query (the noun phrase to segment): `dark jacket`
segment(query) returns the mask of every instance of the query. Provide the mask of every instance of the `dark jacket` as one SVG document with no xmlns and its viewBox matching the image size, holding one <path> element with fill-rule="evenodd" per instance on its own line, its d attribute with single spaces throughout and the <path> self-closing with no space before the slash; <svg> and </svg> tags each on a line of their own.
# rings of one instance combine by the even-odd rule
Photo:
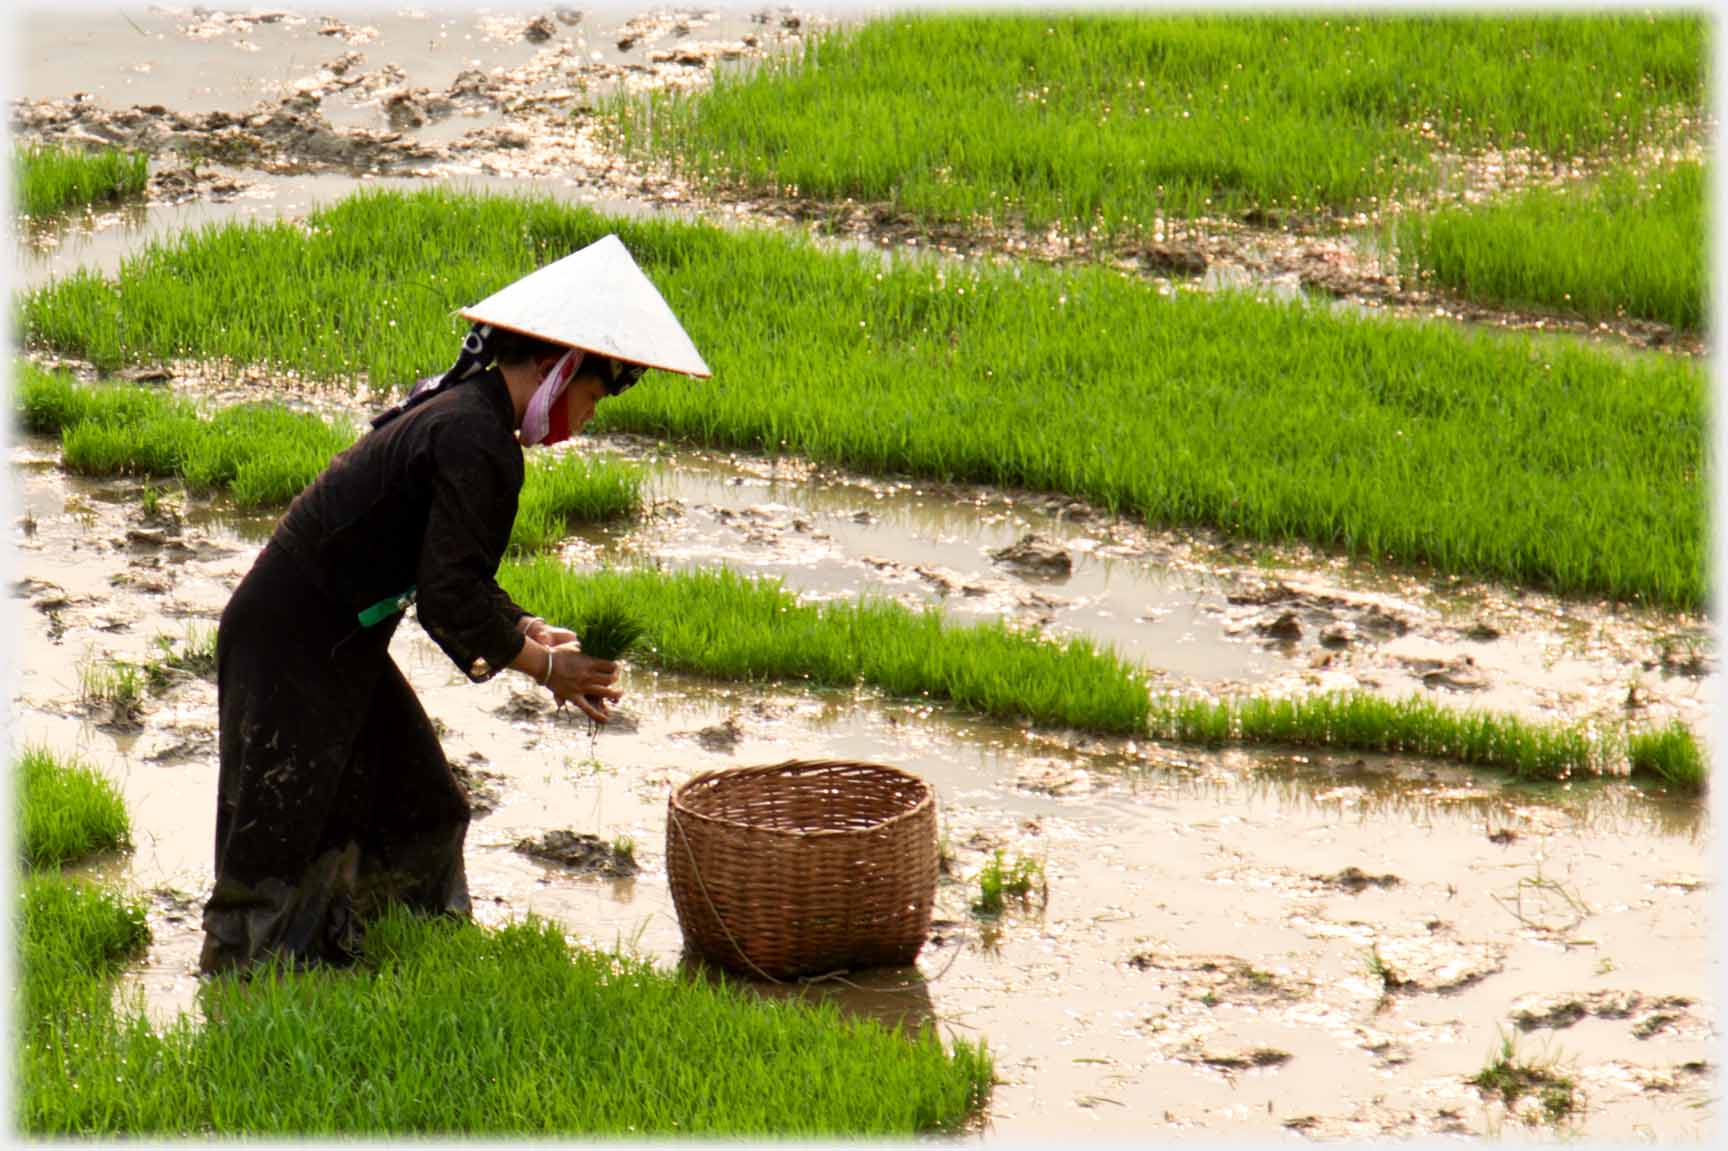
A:
<svg viewBox="0 0 1728 1151">
<path fill-rule="evenodd" d="M 514 435 L 514 408 L 503 378 L 493 369 L 393 419 L 338 455 L 320 477 L 297 497 L 279 523 L 272 542 L 296 557 L 314 585 L 354 616 L 379 601 L 417 587 L 417 617 L 427 632 L 472 681 L 484 681 L 515 659 L 525 641 L 514 625 L 526 613 L 497 586 L 494 577 L 508 545 L 524 474 L 522 450 Z"/>
</svg>

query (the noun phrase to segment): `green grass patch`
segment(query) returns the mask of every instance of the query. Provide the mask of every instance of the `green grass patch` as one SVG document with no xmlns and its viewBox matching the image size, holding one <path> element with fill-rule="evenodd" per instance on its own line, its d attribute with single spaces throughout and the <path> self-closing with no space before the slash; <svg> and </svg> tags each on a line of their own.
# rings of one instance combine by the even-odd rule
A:
<svg viewBox="0 0 1728 1151">
<path fill-rule="evenodd" d="M 191 403 L 169 395 L 127 386 L 84 386 L 62 373 L 47 372 L 25 362 L 18 364 L 15 405 L 25 431 L 61 434 L 63 459 L 69 470 L 94 475 L 179 476 L 192 490 L 223 490 L 242 507 L 280 506 L 292 500 L 355 436 L 349 425 L 267 404 L 228 406 L 203 419 Z M 601 522 L 638 514 L 645 482 L 642 469 L 632 464 L 587 458 L 568 451 L 549 461 L 530 455 L 510 545 L 518 551 L 536 550 L 559 540 L 572 523 Z"/>
<path fill-rule="evenodd" d="M 1071 231 L 1139 232 L 1163 216 L 1219 215 L 1251 209 L 1305 214 L 1363 209 L 1434 182 L 1433 153 L 1441 142 L 1460 152 L 1517 145 L 1560 156 L 1622 154 L 1650 137 L 1658 109 L 1704 110 L 1708 23 L 1697 14 L 1377 15 L 1339 12 L 1325 15 L 899 14 L 813 36 L 799 54 L 719 74 L 710 90 L 620 96 L 609 108 L 625 145 L 672 158 L 689 174 L 775 194 L 888 203 L 925 220 L 1063 226 Z"/>
<path fill-rule="evenodd" d="M 1365 693 L 1337 693 L 1293 699 L 1262 697 L 1214 700 L 1162 698 L 1154 703 L 1151 732 L 1157 738 L 1209 746 L 1235 742 L 1415 755 L 1509 769 L 1520 778 L 1559 779 L 1575 774 L 1599 774 L 1615 766 L 1616 745 L 1582 726 L 1529 722 L 1507 715 L 1450 709 L 1416 696 L 1393 700 Z"/>
<path fill-rule="evenodd" d="M 20 834 L 20 853 L 27 868 L 57 867 L 103 851 L 127 848 L 131 843 L 129 820 L 117 788 L 105 777 L 77 758 L 61 757 L 44 747 L 26 747 L 15 762 Z"/>
<path fill-rule="evenodd" d="M 20 1127 L 33 1135 L 479 1135 L 660 1137 L 779 1136 L 905 1136 L 956 1128 L 983 1104 L 993 1077 L 984 1047 L 960 1040 L 948 1051 L 934 1034 L 900 1035 L 825 1005 L 759 1000 L 747 991 L 664 973 L 636 960 L 569 947 L 556 926 L 535 920 L 491 930 L 392 913 L 369 926 L 363 963 L 354 972 L 260 973 L 248 983 L 225 977 L 205 985 L 206 1024 L 155 1031 L 137 1019 L 94 1024 L 27 1047 L 21 1071 Z"/>
<path fill-rule="evenodd" d="M 1552 309 L 1598 322 L 1627 316 L 1659 321 L 1687 330 L 1702 329 L 1708 313 L 1706 204 L 1707 180 L 1701 163 L 1681 163 L 1648 171 L 1616 170 L 1591 183 L 1562 189 L 1542 188 L 1474 205 L 1458 205 L 1415 217 L 1398 229 L 1405 266 L 1473 300 Z"/>
<path fill-rule="evenodd" d="M 83 1033 L 99 1038 L 112 1024 L 109 982 L 130 959 L 142 954 L 151 936 L 141 905 L 86 881 L 49 872 L 27 875 L 20 882 L 14 924 L 22 977 L 13 1002 L 26 1037 L 24 1063 L 60 1054 Z M 73 1092 L 70 1080 L 60 1090 Z"/>
<path fill-rule="evenodd" d="M 1035 892 L 1047 899 L 1047 883 L 1044 865 L 1038 860 L 1018 855 L 1012 864 L 1008 863 L 1002 851 L 997 849 L 979 874 L 979 895 L 971 905 L 973 913 L 987 917 L 1000 916 L 1010 899 L 1027 905 Z"/>
<path fill-rule="evenodd" d="M 142 194 L 148 182 L 148 157 L 142 153 L 111 148 L 91 150 L 51 145 L 34 144 L 13 147 L 15 209 L 33 218 L 91 204 L 116 201 Z"/>
<path fill-rule="evenodd" d="M 90 475 L 178 476 L 191 490 L 224 490 L 243 508 L 285 504 L 318 474 L 334 454 L 354 441 L 351 428 L 272 404 L 249 404 L 220 409 L 206 420 L 189 401 L 162 392 L 121 385 L 84 386 L 65 373 L 46 372 L 26 362 L 16 365 L 15 404 L 23 429 L 34 433 L 60 433 L 64 463 L 72 471 Z"/>
<path fill-rule="evenodd" d="M 1628 755 L 1631 773 L 1635 776 L 1651 776 L 1677 791 L 1695 793 L 1703 791 L 1707 786 L 1709 767 L 1707 759 L 1689 729 L 1680 721 L 1672 721 L 1663 728 L 1633 734 L 1628 741 Z"/>
<path fill-rule="evenodd" d="M 860 253 L 826 252 L 799 238 L 673 222 L 617 220 L 545 200 L 473 197 L 439 190 L 354 196 L 300 224 L 225 225 L 151 247 L 125 264 L 116 283 L 83 271 L 20 299 L 20 329 L 32 344 L 114 365 L 133 358 L 228 357 L 332 378 L 364 372 L 377 387 L 404 383 L 446 359 L 460 335 L 451 312 L 536 267 L 615 230 L 650 273 L 716 371 L 711 381 L 660 376 L 601 406 L 598 428 L 646 433 L 714 447 L 789 452 L 857 469 L 1060 491 L 1161 524 L 1206 526 L 1264 541 L 1304 540 L 1370 561 L 1431 565 L 1439 571 L 1692 609 L 1705 601 L 1704 368 L 1691 362 L 1340 314 L 1300 305 L 1180 293 L 1171 298 L 1108 269 L 890 264 Z"/>
<path fill-rule="evenodd" d="M 501 587 L 534 614 L 581 633 L 591 616 L 625 610 L 642 622 L 641 660 L 661 668 L 752 682 L 787 681 L 830 687 L 875 686 L 892 695 L 947 700 L 979 714 L 1123 734 L 1140 731 L 1145 721 L 1149 696 L 1138 672 L 1111 652 L 1079 637 L 1058 645 L 995 623 L 966 626 L 949 624 L 936 609 L 915 612 L 887 600 L 803 604 L 777 581 L 748 579 L 726 568 L 682 573 L 613 570 L 579 575 L 546 556 L 531 561 L 506 563 L 498 575 Z"/>
</svg>

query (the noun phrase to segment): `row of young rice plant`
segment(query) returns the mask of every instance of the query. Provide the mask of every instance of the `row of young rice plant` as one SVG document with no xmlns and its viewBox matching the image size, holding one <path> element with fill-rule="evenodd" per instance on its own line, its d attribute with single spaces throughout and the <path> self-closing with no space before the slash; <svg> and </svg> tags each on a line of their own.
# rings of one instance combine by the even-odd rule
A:
<svg viewBox="0 0 1728 1151">
<path fill-rule="evenodd" d="M 353 427 L 269 403 L 222 407 L 205 420 L 190 402 L 163 393 L 125 386 L 84 386 L 65 373 L 47 372 L 25 361 L 16 365 L 15 403 L 23 429 L 32 433 L 61 434 L 63 461 L 71 471 L 93 475 L 177 476 L 194 490 L 223 490 L 243 508 L 286 504 L 319 474 L 335 454 L 354 442 Z M 646 477 L 637 466 L 565 452 L 552 456 L 530 455 L 510 544 L 514 551 L 534 551 L 558 542 L 572 523 L 598 523 L 633 517 L 641 508 Z"/>
<path fill-rule="evenodd" d="M 707 446 L 793 453 L 854 468 L 1064 492 L 1162 525 L 1210 527 L 1262 541 L 1306 540 L 1368 561 L 1431 565 L 1440 571 L 1691 609 L 1705 602 L 1704 370 L 1672 357 L 1629 358 L 1587 347 L 1226 296 L 1171 295 L 1103 268 L 995 267 L 829 251 L 799 237 L 678 222 L 621 220 L 545 200 L 472 196 L 438 190 L 353 196 L 297 224 L 223 225 L 144 250 L 112 280 L 86 271 L 20 298 L 19 327 L 30 344 L 112 365 L 182 356 L 282 365 L 324 378 L 366 375 L 375 387 L 401 386 L 448 359 L 461 333 L 452 312 L 539 266 L 615 231 L 653 278 L 716 372 L 710 381 L 660 375 L 600 407 L 598 429 L 642 432 Z"/>
<path fill-rule="evenodd" d="M 637 648 L 655 667 L 754 682 L 791 681 L 830 687 L 874 686 L 894 695 L 944 700 L 980 714 L 1113 733 L 1132 733 L 1144 728 L 1149 698 L 1143 678 L 1132 666 L 1081 636 L 1055 645 L 997 623 L 964 626 L 947 623 L 937 608 L 915 613 L 887 599 L 805 605 L 776 581 L 754 580 L 723 567 L 678 573 L 616 569 L 578 575 L 550 556 L 505 564 L 498 582 L 513 599 L 539 616 L 581 632 L 589 617 L 626 611 L 644 626 Z"/>
<path fill-rule="evenodd" d="M 1656 134 L 1658 113 L 1678 108 L 1696 116 L 1704 108 L 1708 22 L 1694 13 L 1534 14 L 993 14 L 896 14 L 812 36 L 800 53 L 718 75 L 710 89 L 619 95 L 608 108 L 625 146 L 670 159 L 689 174 L 770 194 L 885 203 L 923 219 L 1138 234 L 1162 217 L 1214 216 L 1245 211 L 1302 215 L 1370 209 L 1433 185 L 1435 152 L 1523 147 L 1554 156 L 1625 155 Z"/>
<path fill-rule="evenodd" d="M 14 209 L 34 218 L 82 206 L 117 201 L 142 194 L 148 182 L 148 158 L 144 153 L 112 148 L 87 149 L 36 143 L 13 147 Z"/>
<path fill-rule="evenodd" d="M 627 614 L 642 625 L 633 657 L 655 668 L 751 682 L 788 681 L 831 687 L 870 685 L 892 696 L 941 700 L 987 716 L 1203 745 L 1232 742 L 1419 755 L 1511 770 L 1518 778 L 1551 779 L 1625 772 L 1652 777 L 1683 793 L 1703 790 L 1707 767 L 1694 739 L 1681 723 L 1651 731 L 1596 731 L 1581 725 L 1527 721 L 1509 715 L 1453 710 L 1416 696 L 1396 701 L 1364 693 L 1330 694 L 1292 700 L 1259 696 L 1207 701 L 1151 694 L 1142 670 L 1080 636 L 1058 644 L 998 622 L 964 626 L 945 622 L 937 609 L 914 611 L 888 600 L 803 604 L 777 580 L 752 579 L 725 568 L 675 572 L 640 569 L 577 573 L 550 556 L 505 564 L 498 582 L 516 601 L 549 621 L 581 631 L 587 619 Z"/>
<path fill-rule="evenodd" d="M 1155 738 L 1212 746 L 1235 742 L 1415 755 L 1508 769 L 1521 779 L 1551 780 L 1620 770 L 1664 784 L 1677 792 L 1695 794 L 1705 789 L 1708 771 L 1703 754 L 1689 730 L 1678 720 L 1656 729 L 1603 731 L 1580 725 L 1529 722 L 1510 715 L 1451 709 L 1415 695 L 1398 701 L 1359 691 L 1298 698 L 1251 697 L 1208 701 L 1168 696 L 1154 701 L 1149 728 Z"/>
<path fill-rule="evenodd" d="M 1408 218 L 1395 230 L 1403 265 L 1475 301 L 1552 309 L 1596 321 L 1631 316 L 1696 331 L 1704 325 L 1708 311 L 1707 266 L 1709 247 L 1705 218 L 1707 179 L 1702 164 L 1686 161 L 1649 170 L 1616 169 L 1587 184 L 1563 188 L 1540 188 L 1475 204 L 1459 204 Z"/>
<path fill-rule="evenodd" d="M 153 1024 L 136 1002 L 114 1006 L 112 980 L 150 941 L 144 910 L 137 901 L 83 880 L 35 871 L 24 878 L 15 914 L 22 977 L 17 992 L 16 1123 L 31 1136 L 419 1135 L 904 1137 L 959 1127 L 983 1106 L 994 1078 L 985 1045 L 958 1040 L 948 1049 L 931 1029 L 905 1036 L 826 1004 L 762 1000 L 734 986 L 687 978 L 620 955 L 570 947 L 557 926 L 534 918 L 494 930 L 391 912 L 369 925 L 358 970 L 263 971 L 248 981 L 228 975 L 201 987 L 204 1023 Z M 24 829 L 33 867 L 55 868 L 101 847 L 121 802 L 110 785 L 80 766 L 34 749 L 19 764 Z"/>
</svg>

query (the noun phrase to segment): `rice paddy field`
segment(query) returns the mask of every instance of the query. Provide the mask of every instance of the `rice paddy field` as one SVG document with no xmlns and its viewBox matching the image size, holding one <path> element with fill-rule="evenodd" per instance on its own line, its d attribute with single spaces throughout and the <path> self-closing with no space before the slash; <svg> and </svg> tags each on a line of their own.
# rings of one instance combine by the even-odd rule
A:
<svg viewBox="0 0 1728 1151">
<path fill-rule="evenodd" d="M 12 106 L 18 282 L 9 366 L 14 549 L 15 1123 L 34 1137 L 1073 1140 L 1707 1140 L 1718 1104 L 1712 725 L 1719 684 L 1709 552 L 1707 192 L 1714 162 L 1705 19 L 1697 13 L 1209 13 L 642 9 L 471 12 L 153 9 L 120 22 L 44 11 L 17 17 L 21 96 Z M 570 444 L 530 452 L 500 588 L 622 669 L 623 699 L 602 728 L 514 673 L 472 685 L 409 614 L 389 653 L 425 706 L 468 803 L 469 922 L 384 913 L 354 967 L 199 977 L 219 772 L 216 621 L 286 507 L 412 382 L 450 363 L 468 303 L 610 232 L 622 238 L 715 371 L 707 381 L 651 372 Z M 930 934 L 915 964 L 784 983 L 725 976 L 687 948 L 669 885 L 667 797 L 697 772 L 797 758 L 891 764 L 936 791 L 938 876 Z"/>
<path fill-rule="evenodd" d="M 1691 14 L 1623 14 L 1589 21 L 1550 15 L 1469 20 L 1433 14 L 1367 16 L 1340 12 L 1333 18 L 1257 15 L 903 14 L 814 37 L 799 54 L 723 76 L 703 92 L 653 92 L 619 117 L 626 142 L 670 153 L 704 177 L 825 199 L 881 200 L 919 216 L 1146 232 L 1160 218 L 1273 211 L 1301 214 L 1347 212 L 1422 191 L 1433 182 L 1436 145 L 1458 151 L 1525 146 L 1546 154 L 1607 154 L 1639 146 L 1657 130 L 1657 114 L 1677 105 L 1696 111 L 1704 105 L 1704 22 Z"/>
</svg>

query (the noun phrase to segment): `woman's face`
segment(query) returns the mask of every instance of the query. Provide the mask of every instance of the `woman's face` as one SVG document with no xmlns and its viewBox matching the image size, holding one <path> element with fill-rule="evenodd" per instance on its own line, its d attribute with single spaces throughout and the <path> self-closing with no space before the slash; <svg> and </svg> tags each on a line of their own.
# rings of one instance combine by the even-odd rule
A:
<svg viewBox="0 0 1728 1151">
<path fill-rule="evenodd" d="M 603 378 L 598 372 L 585 368 L 579 370 L 566 388 L 563 399 L 567 406 L 568 426 L 572 435 L 578 432 L 594 417 L 598 402 L 607 394 Z"/>
</svg>

